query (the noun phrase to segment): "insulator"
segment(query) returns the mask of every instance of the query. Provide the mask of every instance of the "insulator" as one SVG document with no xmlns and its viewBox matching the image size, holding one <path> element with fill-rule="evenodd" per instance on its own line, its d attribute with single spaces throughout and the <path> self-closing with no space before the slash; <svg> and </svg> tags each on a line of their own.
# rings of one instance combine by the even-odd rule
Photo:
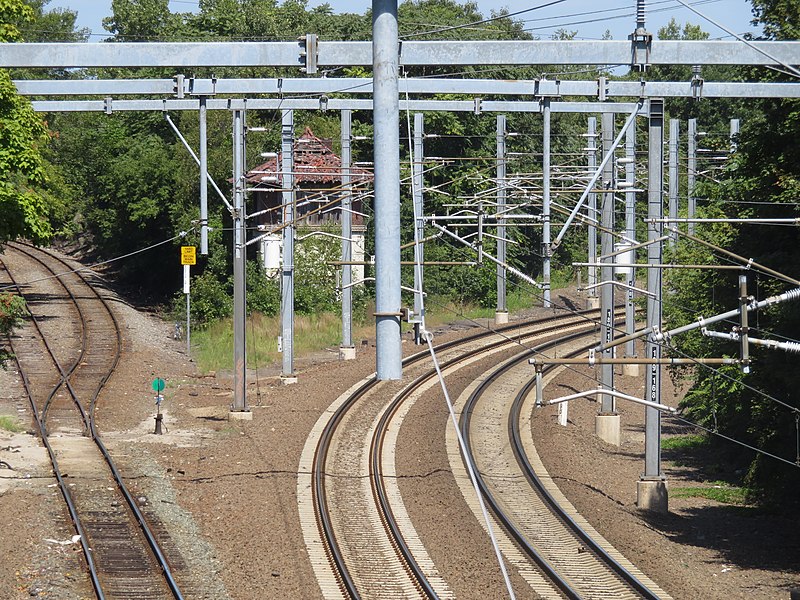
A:
<svg viewBox="0 0 800 600">
<path fill-rule="evenodd" d="M 784 342 L 782 345 L 787 352 L 794 353 L 800 353 L 800 343 L 796 342 Z"/>
</svg>

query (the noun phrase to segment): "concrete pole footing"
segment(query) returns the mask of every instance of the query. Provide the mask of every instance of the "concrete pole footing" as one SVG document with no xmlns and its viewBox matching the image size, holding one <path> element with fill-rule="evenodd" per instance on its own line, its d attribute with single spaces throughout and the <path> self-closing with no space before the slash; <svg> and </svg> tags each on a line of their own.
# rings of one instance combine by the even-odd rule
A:
<svg viewBox="0 0 800 600">
<path fill-rule="evenodd" d="M 606 443 L 619 447 L 621 444 L 621 439 L 620 418 L 619 414 L 613 413 L 608 414 L 597 414 L 595 422 L 595 431 L 597 436 Z"/>
<path fill-rule="evenodd" d="M 639 510 L 662 514 L 668 513 L 668 492 L 665 478 L 659 477 L 657 478 L 642 478 L 637 483 L 637 506 Z"/>
<path fill-rule="evenodd" d="M 600 298 L 598 297 L 588 297 L 587 300 L 587 309 L 596 309 L 600 308 Z"/>
<path fill-rule="evenodd" d="M 292 385 L 298 383 L 298 376 L 296 375 L 281 375 L 280 378 L 282 384 L 285 385 Z"/>
<path fill-rule="evenodd" d="M 508 311 L 496 311 L 495 316 L 495 324 L 498 325 L 507 324 L 509 321 L 509 315 Z"/>
<path fill-rule="evenodd" d="M 228 420 L 232 421 L 236 420 L 243 421 L 249 421 L 253 419 L 253 415 L 251 411 L 247 410 L 248 411 L 229 411 L 228 416 Z"/>
<path fill-rule="evenodd" d="M 355 346 L 340 346 L 339 351 L 339 356 L 340 360 L 354 360 L 356 357 L 356 350 Z"/>
</svg>

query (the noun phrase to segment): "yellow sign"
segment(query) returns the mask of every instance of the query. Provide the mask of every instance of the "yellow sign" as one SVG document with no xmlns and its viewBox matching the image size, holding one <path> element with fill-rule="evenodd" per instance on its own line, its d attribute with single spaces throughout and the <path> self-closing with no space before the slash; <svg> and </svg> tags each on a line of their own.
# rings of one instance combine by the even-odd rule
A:
<svg viewBox="0 0 800 600">
<path fill-rule="evenodd" d="M 196 246 L 181 246 L 181 265 L 196 265 Z"/>
</svg>

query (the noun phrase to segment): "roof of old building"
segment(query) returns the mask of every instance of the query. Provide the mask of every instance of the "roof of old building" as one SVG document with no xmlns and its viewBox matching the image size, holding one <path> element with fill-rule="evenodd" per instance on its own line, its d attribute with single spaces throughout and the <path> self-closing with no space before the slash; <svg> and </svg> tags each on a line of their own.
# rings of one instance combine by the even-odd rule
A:
<svg viewBox="0 0 800 600">
<path fill-rule="evenodd" d="M 294 171 L 296 184 L 311 183 L 336 183 L 341 181 L 341 158 L 333 152 L 330 140 L 324 140 L 314 135 L 310 128 L 306 127 L 305 131 L 294 143 Z M 249 171 L 246 175 L 246 179 L 249 184 L 268 188 L 273 187 L 280 187 L 280 167 L 282 158 L 279 152 L 277 157 L 273 157 Z M 350 166 L 351 182 L 356 183 L 373 180 L 373 174 L 369 171 L 360 167 Z"/>
</svg>

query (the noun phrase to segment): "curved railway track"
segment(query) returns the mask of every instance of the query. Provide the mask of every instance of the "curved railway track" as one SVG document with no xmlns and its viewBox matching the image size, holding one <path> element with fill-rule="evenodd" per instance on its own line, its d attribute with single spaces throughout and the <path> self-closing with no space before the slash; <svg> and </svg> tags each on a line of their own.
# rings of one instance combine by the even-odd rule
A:
<svg viewBox="0 0 800 600">
<path fill-rule="evenodd" d="M 393 449 L 402 415 L 407 412 L 415 397 L 437 384 L 434 371 L 425 365 L 427 351 L 407 358 L 404 363 L 406 376 L 415 380 L 406 386 L 401 382 L 377 382 L 373 376 L 358 383 L 339 398 L 319 420 L 301 458 L 298 496 L 306 544 L 326 598 L 386 598 L 403 597 L 447 598 L 454 596 L 427 554 L 404 508 L 396 482 Z M 578 317 L 568 316 L 513 325 L 497 331 L 476 335 L 437 347 L 443 372 L 448 373 L 519 344 L 529 346 L 577 332 L 584 334 L 596 328 L 586 312 Z M 562 597 L 566 595 L 558 585 L 547 583 L 542 586 L 542 597 Z"/>
<path fill-rule="evenodd" d="M 49 455 L 53 470 L 83 550 L 88 573 L 97 598 L 144 600 L 183 597 L 164 552 L 101 438 L 95 423 L 95 413 L 101 392 L 117 366 L 122 352 L 122 339 L 118 322 L 107 301 L 84 275 L 53 254 L 26 244 L 14 243 L 6 245 L 5 276 L 26 300 L 31 314 L 30 323 L 11 344 L 29 401 L 34 421 Z M 15 270 L 25 270 L 27 283 L 16 283 L 13 274 Z"/>
<path fill-rule="evenodd" d="M 463 406 L 460 429 L 468 448 L 468 456 L 474 465 L 479 486 L 495 517 L 525 555 L 545 571 L 558 588 L 558 595 L 539 592 L 546 597 L 609 599 L 665 599 L 669 596 L 621 555 L 581 517 L 553 483 L 540 461 L 532 442 L 523 445 L 521 423 L 527 424 L 533 409 L 535 380 L 531 376 L 528 358 L 535 352 L 527 350 L 510 359 L 493 370 L 484 380 L 469 387 L 462 395 Z M 558 345 L 559 354 L 579 355 L 595 344 L 585 344 L 585 335 L 576 334 L 536 347 L 537 352 L 547 352 Z"/>
</svg>

